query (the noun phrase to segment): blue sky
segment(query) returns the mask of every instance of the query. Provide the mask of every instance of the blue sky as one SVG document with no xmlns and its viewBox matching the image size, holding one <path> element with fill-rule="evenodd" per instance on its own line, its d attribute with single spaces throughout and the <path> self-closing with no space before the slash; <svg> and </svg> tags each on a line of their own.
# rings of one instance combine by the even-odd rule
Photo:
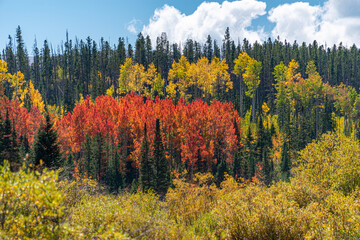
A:
<svg viewBox="0 0 360 240">
<path fill-rule="evenodd" d="M 189 37 L 203 42 L 209 33 L 215 39 L 221 40 L 226 27 L 230 26 L 230 31 L 234 40 L 247 38 L 251 41 L 262 41 L 270 37 L 280 36 L 282 40 L 286 39 L 290 41 L 309 42 L 315 39 L 322 43 L 333 44 L 341 41 L 349 45 L 355 43 L 360 47 L 360 10 L 360 0 L 311 0 L 300 2 L 293 0 L 245 0 L 224 2 L 220 1 L 207 2 L 195 0 L 169 1 L 155 0 L 135 0 L 129 1 L 115 0 L 0 0 L 0 50 L 8 43 L 7 35 L 14 36 L 17 25 L 21 26 L 26 46 L 31 54 L 35 36 L 40 46 L 46 38 L 55 47 L 63 41 L 67 29 L 72 40 L 75 36 L 82 40 L 89 36 L 97 42 L 103 37 L 114 45 L 119 37 L 128 37 L 129 43 L 133 44 L 139 31 L 150 35 L 154 42 L 159 34 L 164 31 L 168 33 L 169 40 L 173 42 L 183 42 Z"/>
</svg>

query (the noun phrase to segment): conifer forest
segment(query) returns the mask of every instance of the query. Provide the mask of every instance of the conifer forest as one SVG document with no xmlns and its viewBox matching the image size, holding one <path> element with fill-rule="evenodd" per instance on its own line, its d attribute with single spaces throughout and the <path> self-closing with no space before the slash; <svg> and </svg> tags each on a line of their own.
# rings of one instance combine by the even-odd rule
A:
<svg viewBox="0 0 360 240">
<path fill-rule="evenodd" d="M 67 32 L 61 45 L 46 41 L 26 47 L 20 25 L 0 53 L 0 239 L 360 239 L 360 49 L 355 45 L 351 46 L 290 42 L 270 38 L 263 42 L 233 39 L 229 28 L 224 29 L 223 41 L 216 41 L 209 35 L 204 43 L 189 39 L 182 44 L 170 42 L 164 32 L 153 43 L 150 37 L 139 33 L 133 45 L 120 36 L 116 43 L 100 39 L 69 39 Z"/>
</svg>

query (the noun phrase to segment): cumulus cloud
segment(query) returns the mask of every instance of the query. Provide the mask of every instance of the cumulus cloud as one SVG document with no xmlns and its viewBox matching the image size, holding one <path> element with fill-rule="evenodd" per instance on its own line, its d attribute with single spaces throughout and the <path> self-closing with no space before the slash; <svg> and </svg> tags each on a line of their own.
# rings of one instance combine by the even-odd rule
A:
<svg viewBox="0 0 360 240">
<path fill-rule="evenodd" d="M 269 13 L 268 19 L 276 24 L 271 34 L 273 38 L 279 37 L 283 40 L 293 41 L 296 40 L 300 42 L 304 41 L 308 43 L 316 39 L 319 43 L 328 45 L 337 44 L 341 42 L 346 45 L 350 46 L 355 43 L 358 46 L 360 46 L 360 13 L 358 10 L 360 7 L 360 1 L 346 0 L 339 1 L 337 0 L 329 0 L 322 5 L 310 6 L 309 3 L 301 2 L 290 4 L 284 4 L 270 10 Z"/>
<path fill-rule="evenodd" d="M 266 39 L 266 36 L 262 27 L 256 30 L 251 30 L 252 20 L 266 14 L 266 3 L 254 0 L 242 0 L 230 2 L 225 1 L 221 4 L 214 2 L 204 2 L 197 8 L 195 12 L 189 15 L 183 14 L 173 6 L 165 5 L 160 9 L 156 9 L 153 16 L 150 20 L 148 25 L 144 26 L 142 32 L 145 35 L 149 35 L 153 41 L 165 31 L 170 42 L 176 42 L 180 43 L 185 41 L 190 38 L 204 43 L 208 35 L 219 41 L 223 39 L 225 29 L 229 26 L 232 39 L 241 39 L 246 38 L 252 42 Z"/>
</svg>

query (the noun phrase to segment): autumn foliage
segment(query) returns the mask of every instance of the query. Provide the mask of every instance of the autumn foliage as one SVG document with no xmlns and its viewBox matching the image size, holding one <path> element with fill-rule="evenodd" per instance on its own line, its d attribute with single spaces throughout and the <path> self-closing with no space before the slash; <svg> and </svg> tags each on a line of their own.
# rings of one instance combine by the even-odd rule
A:
<svg viewBox="0 0 360 240">
<path fill-rule="evenodd" d="M 4 120 L 6 116 L 6 112 L 8 112 L 10 121 L 13 125 L 18 138 L 22 137 L 26 137 L 30 145 L 34 142 L 34 136 L 36 132 L 44 118 L 36 107 L 31 107 L 29 112 L 25 107 L 21 107 L 21 103 L 17 100 L 10 100 L 6 97 L 2 97 L 0 100 L 0 117 Z"/>
<path fill-rule="evenodd" d="M 145 122 L 147 126 L 149 143 L 153 144 L 156 118 L 160 119 L 162 136 L 167 159 L 173 170 L 177 168 L 179 164 L 183 163 L 190 169 L 208 170 L 218 159 L 214 158 L 214 146 L 220 144 L 227 162 L 231 163 L 233 154 L 237 146 L 237 140 L 233 123 L 235 119 L 240 125 L 240 118 L 231 103 L 224 103 L 214 100 L 210 105 L 200 100 L 188 103 L 181 99 L 176 106 L 170 98 L 153 100 L 149 98 L 145 99 L 141 95 L 129 94 L 117 101 L 111 96 L 100 96 L 93 101 L 88 97 L 74 108 L 72 113 L 68 113 L 65 117 L 56 124 L 63 150 L 80 155 L 79 161 L 81 165 L 81 153 L 86 136 L 95 136 L 98 132 L 105 138 L 113 138 L 117 147 L 126 141 L 131 143 L 127 148 L 133 149 L 129 157 L 138 167 L 140 150 L 143 137 Z M 119 148 L 120 152 L 126 150 Z"/>
</svg>

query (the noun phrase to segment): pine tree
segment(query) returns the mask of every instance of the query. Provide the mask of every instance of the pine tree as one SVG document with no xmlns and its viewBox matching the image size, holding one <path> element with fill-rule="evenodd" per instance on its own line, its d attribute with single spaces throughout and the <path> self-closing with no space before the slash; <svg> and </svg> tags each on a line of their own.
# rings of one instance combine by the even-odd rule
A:
<svg viewBox="0 0 360 240">
<path fill-rule="evenodd" d="M 211 62 L 213 58 L 213 53 L 212 40 L 210 35 L 208 35 L 207 40 L 204 46 L 204 53 L 205 57 L 210 61 L 208 62 Z"/>
<path fill-rule="evenodd" d="M 29 80 L 30 76 L 28 58 L 25 47 L 24 46 L 24 42 L 21 34 L 22 34 L 20 26 L 17 27 L 16 32 L 17 52 L 17 59 L 18 65 L 17 63 L 18 69 L 18 70 L 24 74 L 25 80 Z"/>
<path fill-rule="evenodd" d="M 224 180 L 225 174 L 227 171 L 228 173 L 228 168 L 227 163 L 225 159 L 222 159 L 220 163 L 220 165 L 219 163 L 217 167 L 216 178 L 217 184 L 220 185 L 220 183 Z"/>
<path fill-rule="evenodd" d="M 150 189 L 154 189 L 155 183 L 155 176 L 154 165 L 151 159 L 149 149 L 149 144 L 147 136 L 147 129 L 146 124 L 145 122 L 144 131 L 144 136 L 142 142 L 140 160 L 140 185 L 144 192 L 145 191 Z"/>
<path fill-rule="evenodd" d="M 34 155 L 35 165 L 39 165 L 41 160 L 43 161 L 45 166 L 49 168 L 56 168 L 60 167 L 60 162 L 61 158 L 60 149 L 58 142 L 58 135 L 56 131 L 53 127 L 53 123 L 51 122 L 50 117 L 47 112 L 45 118 L 45 123 L 42 122 L 38 130 L 34 143 L 33 147 Z"/>
<path fill-rule="evenodd" d="M 116 151 L 114 156 L 110 159 L 108 167 L 107 178 L 108 182 L 107 183 L 110 188 L 110 192 L 117 193 L 118 193 L 120 187 L 121 188 L 122 188 L 124 184 L 124 177 L 120 169 L 120 162 L 119 155 Z"/>
<path fill-rule="evenodd" d="M 261 174 L 266 185 L 269 185 L 271 181 L 271 168 L 268 157 L 269 154 L 268 137 L 263 125 L 262 115 L 260 113 L 260 116 L 258 122 L 258 130 L 257 145 L 258 161 L 261 162 L 262 166 L 262 172 Z"/>
<path fill-rule="evenodd" d="M 156 176 L 156 189 L 160 195 L 164 195 L 168 189 L 170 178 L 168 163 L 166 159 L 164 148 L 162 141 L 160 126 L 160 120 L 156 119 L 155 139 L 154 140 L 154 150 L 153 154 L 155 166 Z"/>
<path fill-rule="evenodd" d="M 241 137 L 237 122 L 236 121 L 235 117 L 233 123 L 235 131 L 235 135 L 237 139 L 237 149 L 234 155 L 233 172 L 233 177 L 236 178 L 240 177 L 241 175 L 242 166 L 241 147 L 242 149 L 241 142 Z"/>
<path fill-rule="evenodd" d="M 6 117 L 3 123 L 1 124 L 0 128 L 1 132 L 0 141 L 1 145 L 0 150 L 1 150 L 0 155 L 0 164 L 4 164 L 3 163 L 4 160 L 8 160 L 11 164 L 12 170 L 16 169 L 20 161 L 20 156 L 17 142 L 16 133 L 12 125 L 10 120 L 8 111 L 6 111 Z"/>
<path fill-rule="evenodd" d="M 92 140 L 91 147 L 90 146 L 91 150 L 90 162 L 91 160 L 90 166 L 92 177 L 95 177 L 100 183 L 102 180 L 103 174 L 103 167 L 102 162 L 103 164 L 104 146 L 104 139 L 100 132 L 97 132 L 95 136 Z"/>
<path fill-rule="evenodd" d="M 146 69 L 148 65 L 146 55 L 145 40 L 142 34 L 143 33 L 139 33 L 138 37 L 135 44 L 135 52 L 134 61 L 137 63 L 143 65 Z"/>
<path fill-rule="evenodd" d="M 82 145 L 83 145 L 83 165 L 80 171 L 81 174 L 85 174 L 85 172 L 88 177 L 92 176 L 93 178 L 96 174 L 96 170 L 92 170 L 96 168 L 92 166 L 91 155 L 91 150 L 92 140 L 91 136 L 87 134 L 85 137 L 85 140 Z"/>
<path fill-rule="evenodd" d="M 255 160 L 256 156 L 255 151 L 255 147 L 256 147 L 253 141 L 254 141 L 251 130 L 251 126 L 249 124 L 248 132 L 245 143 L 244 150 L 245 164 L 247 165 L 247 169 L 246 169 L 248 173 L 247 176 L 248 179 L 251 179 L 255 174 L 256 168 L 256 164 Z"/>
<path fill-rule="evenodd" d="M 290 170 L 291 164 L 290 160 L 289 147 L 289 143 L 285 141 L 282 147 L 281 160 L 281 168 L 282 178 L 285 180 L 289 180 L 290 174 Z"/>
</svg>

